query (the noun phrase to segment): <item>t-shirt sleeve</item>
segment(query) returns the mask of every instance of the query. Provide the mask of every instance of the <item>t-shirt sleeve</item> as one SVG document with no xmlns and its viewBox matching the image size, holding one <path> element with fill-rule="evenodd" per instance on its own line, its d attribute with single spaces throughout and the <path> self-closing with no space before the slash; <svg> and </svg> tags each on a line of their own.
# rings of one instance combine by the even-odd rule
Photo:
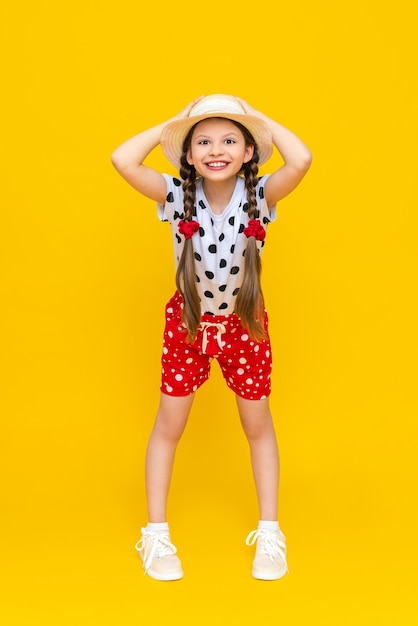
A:
<svg viewBox="0 0 418 626">
<path fill-rule="evenodd" d="M 264 189 L 266 182 L 270 175 L 270 173 L 261 177 L 256 187 L 256 192 L 257 198 L 258 208 L 260 212 L 260 218 L 262 222 L 266 223 L 275 221 L 277 216 L 277 204 L 273 205 L 269 210 L 265 197 Z"/>
<path fill-rule="evenodd" d="M 157 203 L 157 213 L 159 220 L 172 223 L 176 219 L 181 216 L 179 214 L 180 208 L 182 211 L 183 203 L 183 198 L 182 181 L 178 178 L 171 176 L 167 174 L 163 174 L 167 187 L 167 192 L 165 204 Z"/>
</svg>

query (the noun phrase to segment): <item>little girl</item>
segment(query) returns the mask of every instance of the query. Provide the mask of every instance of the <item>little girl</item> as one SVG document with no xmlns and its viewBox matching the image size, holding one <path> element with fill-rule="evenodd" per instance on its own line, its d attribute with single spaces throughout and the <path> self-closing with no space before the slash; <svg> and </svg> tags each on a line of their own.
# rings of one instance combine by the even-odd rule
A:
<svg viewBox="0 0 418 626">
<path fill-rule="evenodd" d="M 256 579 L 279 580 L 287 571 L 285 536 L 279 528 L 278 514 L 279 457 L 275 431 L 269 407 L 271 356 L 267 314 L 260 284 L 261 256 L 268 225 L 276 218 L 276 203 L 292 191 L 302 179 L 311 164 L 311 154 L 305 145 L 292 132 L 253 108 L 240 98 L 219 94 L 196 99 L 176 116 L 129 139 L 114 151 L 111 161 L 124 179 L 142 194 L 157 203 L 159 220 L 170 223 L 176 262 L 176 292 L 167 304 L 162 361 L 161 396 L 155 423 L 148 444 L 146 459 L 146 488 L 149 520 L 136 546 L 146 574 L 157 580 L 176 580 L 183 577 L 182 566 L 170 537 L 166 514 L 166 507 L 176 448 L 185 427 L 196 390 L 208 379 L 212 359 L 217 358 L 227 385 L 235 394 L 241 422 L 249 443 L 260 517 L 257 529 L 250 532 L 246 541 L 247 545 L 257 544 L 251 573 Z M 179 169 L 180 178 L 161 174 L 143 164 L 145 158 L 159 143 L 166 157 Z M 258 178 L 258 166 L 270 158 L 274 145 L 285 163 L 272 174 Z"/>
</svg>

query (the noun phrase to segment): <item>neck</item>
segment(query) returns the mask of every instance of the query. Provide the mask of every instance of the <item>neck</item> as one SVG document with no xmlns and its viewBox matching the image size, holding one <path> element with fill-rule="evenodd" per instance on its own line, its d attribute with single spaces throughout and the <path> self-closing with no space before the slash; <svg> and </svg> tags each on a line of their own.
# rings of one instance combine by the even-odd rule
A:
<svg viewBox="0 0 418 626">
<path fill-rule="evenodd" d="M 224 181 L 209 181 L 203 178 L 202 185 L 203 191 L 210 205 L 210 207 L 215 214 L 221 214 L 228 204 L 234 192 L 237 180 L 237 176 Z"/>
</svg>

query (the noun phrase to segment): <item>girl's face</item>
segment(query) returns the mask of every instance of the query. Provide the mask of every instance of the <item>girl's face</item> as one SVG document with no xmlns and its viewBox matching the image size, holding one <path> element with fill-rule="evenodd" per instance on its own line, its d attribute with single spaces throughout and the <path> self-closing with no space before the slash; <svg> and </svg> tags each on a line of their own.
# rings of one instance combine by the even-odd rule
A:
<svg viewBox="0 0 418 626">
<path fill-rule="evenodd" d="M 187 152 L 187 160 L 189 164 L 194 166 L 199 175 L 207 179 L 221 181 L 236 175 L 241 171 L 243 163 L 250 161 L 254 152 L 254 146 L 246 144 L 244 137 L 240 129 L 230 120 L 219 118 L 209 118 L 198 123 L 192 135 L 190 146 Z"/>
</svg>

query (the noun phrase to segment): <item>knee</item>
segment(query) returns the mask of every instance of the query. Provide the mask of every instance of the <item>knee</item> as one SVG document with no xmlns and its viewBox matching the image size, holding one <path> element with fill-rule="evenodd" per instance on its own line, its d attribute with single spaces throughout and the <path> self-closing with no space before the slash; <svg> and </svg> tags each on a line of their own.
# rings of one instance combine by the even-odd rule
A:
<svg viewBox="0 0 418 626">
<path fill-rule="evenodd" d="M 262 438 L 267 435 L 271 433 L 273 427 L 271 417 L 267 416 L 264 418 L 257 417 L 250 418 L 241 418 L 242 427 L 248 440 L 255 441 Z"/>
<path fill-rule="evenodd" d="M 154 433 L 159 437 L 168 441 L 175 443 L 179 441 L 184 431 L 186 423 L 181 419 L 179 419 L 172 415 L 168 419 L 163 415 L 159 415 L 155 422 L 154 429 Z"/>
</svg>

